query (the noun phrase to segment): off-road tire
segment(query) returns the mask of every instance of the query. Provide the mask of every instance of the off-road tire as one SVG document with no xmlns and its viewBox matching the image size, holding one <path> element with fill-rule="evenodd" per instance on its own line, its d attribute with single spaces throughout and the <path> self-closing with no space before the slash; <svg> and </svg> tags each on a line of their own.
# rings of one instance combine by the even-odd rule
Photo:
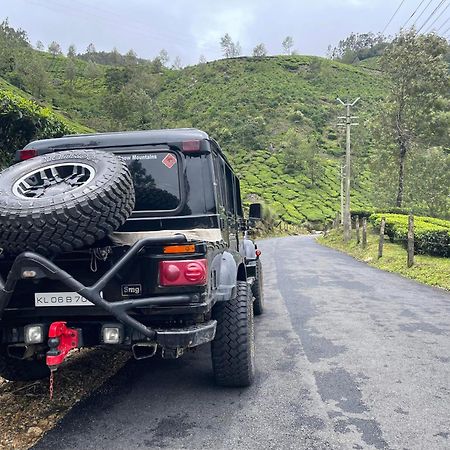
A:
<svg viewBox="0 0 450 450">
<path fill-rule="evenodd" d="M 0 377 L 1 377 L 9 381 L 32 381 L 42 379 L 48 377 L 50 373 L 48 367 L 45 363 L 45 359 L 39 360 L 31 359 L 33 360 L 21 360 L 9 357 L 9 356 L 1 354 L 0 357 Z"/>
<path fill-rule="evenodd" d="M 216 383 L 221 386 L 244 387 L 251 385 L 254 379 L 255 366 L 254 337 L 253 305 L 248 285 L 245 281 L 238 281 L 236 297 L 229 301 L 216 303 L 213 312 L 213 318 L 217 320 L 216 338 L 211 343 L 212 362 L 214 375 Z"/>
<path fill-rule="evenodd" d="M 33 158 L 14 165 L 0 173 L 0 247 L 6 253 L 12 255 L 28 250 L 50 255 L 71 251 L 87 246 L 91 246 L 121 226 L 131 214 L 135 203 L 135 195 L 131 175 L 124 160 L 109 152 L 94 150 L 72 150 L 52 153 Z M 43 196 L 39 198 L 26 198 L 14 192 L 13 186 L 27 174 L 44 167 L 65 163 L 72 164 L 83 164 L 93 168 L 93 178 L 80 188 Z"/>
<path fill-rule="evenodd" d="M 263 277 L 262 264 L 259 258 L 256 263 L 256 277 L 254 282 L 252 286 L 252 292 L 254 299 L 253 303 L 253 307 L 254 315 L 257 316 L 263 314 L 264 310 L 264 302 L 263 281 Z"/>
</svg>

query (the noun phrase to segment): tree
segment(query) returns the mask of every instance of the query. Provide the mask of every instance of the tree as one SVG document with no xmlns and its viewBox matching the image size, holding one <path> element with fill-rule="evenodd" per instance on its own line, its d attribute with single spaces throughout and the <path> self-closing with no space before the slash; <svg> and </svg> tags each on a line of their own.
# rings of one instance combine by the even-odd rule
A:
<svg viewBox="0 0 450 450">
<path fill-rule="evenodd" d="M 24 73 L 24 77 L 26 85 L 29 90 L 35 97 L 40 98 L 44 98 L 46 95 L 49 88 L 49 81 L 47 72 L 44 67 L 42 59 L 36 56 L 34 56 L 27 59 L 26 63 L 22 69 L 21 67 L 21 72 Z"/>
<path fill-rule="evenodd" d="M 431 145 L 440 143 L 435 141 L 449 135 L 438 131 L 442 126 L 448 130 L 448 123 L 433 120 L 449 108 L 450 100 L 450 89 L 447 62 L 443 58 L 449 50 L 449 46 L 446 40 L 434 34 L 422 35 L 417 35 L 413 29 L 398 35 L 386 50 L 381 59 L 381 66 L 390 87 L 390 94 L 380 105 L 380 112 L 376 125 L 376 131 L 379 147 L 383 148 L 394 157 L 397 163 L 397 183 L 396 206 L 402 207 L 404 198 L 405 170 L 407 158 L 413 149 L 425 149 Z"/>
<path fill-rule="evenodd" d="M 55 57 L 62 54 L 62 50 L 60 44 L 55 41 L 53 41 L 49 44 L 48 48 L 48 52 L 54 57 Z"/>
<path fill-rule="evenodd" d="M 76 55 L 76 48 L 74 44 L 70 44 L 68 48 L 67 55 L 70 58 L 74 58 Z"/>
<path fill-rule="evenodd" d="M 108 92 L 117 93 L 122 89 L 125 84 L 129 82 L 130 78 L 130 72 L 121 67 L 111 67 L 106 70 L 105 77 L 105 82 Z"/>
<path fill-rule="evenodd" d="M 129 66 L 137 64 L 137 56 L 136 52 L 132 49 L 130 49 L 125 55 L 125 59 L 126 65 L 130 65 Z"/>
<path fill-rule="evenodd" d="M 205 62 L 207 62 L 205 57 L 204 55 L 200 55 L 199 60 L 199 64 L 202 65 L 207 63 Z"/>
<path fill-rule="evenodd" d="M 172 69 L 176 70 L 180 70 L 182 68 L 182 64 L 181 59 L 179 56 L 176 56 L 172 65 Z"/>
<path fill-rule="evenodd" d="M 220 43 L 224 57 L 227 58 L 238 57 L 241 53 L 241 47 L 238 41 L 234 43 L 231 37 L 227 32 L 225 35 L 221 37 Z"/>
<path fill-rule="evenodd" d="M 308 137 L 302 136 L 294 129 L 289 129 L 284 138 L 283 147 L 285 147 L 284 154 L 284 169 L 286 173 L 296 173 L 303 172 L 310 180 L 311 186 L 315 184 L 317 180 L 322 174 L 323 168 L 320 159 L 319 152 L 319 148 L 316 137 L 310 133 L 308 133 Z"/>
<path fill-rule="evenodd" d="M 162 49 L 157 57 L 162 65 L 162 66 L 166 67 L 170 59 L 169 56 L 168 52 L 164 49 Z"/>
<path fill-rule="evenodd" d="M 340 41 L 336 47 L 329 46 L 328 49 L 327 56 L 331 59 L 338 60 L 344 63 L 353 64 L 368 58 L 382 55 L 388 44 L 387 38 L 380 34 L 368 33 L 351 33 L 348 37 Z"/>
<path fill-rule="evenodd" d="M 267 55 L 267 51 L 264 44 L 262 43 L 261 43 L 257 45 L 256 46 L 253 50 L 253 56 L 256 57 L 263 57 Z"/>
<path fill-rule="evenodd" d="M 285 54 L 289 55 L 291 54 L 294 43 L 294 41 L 292 37 L 291 36 L 287 36 L 283 41 L 282 44 L 283 50 Z"/>
<path fill-rule="evenodd" d="M 89 61 L 86 66 L 84 73 L 84 76 L 92 81 L 92 85 L 94 85 L 95 80 L 100 76 L 100 71 L 96 63 Z"/>
<path fill-rule="evenodd" d="M 41 42 L 43 41 L 38 40 L 36 43 L 36 48 L 37 50 L 43 52 L 41 51 L 45 51 L 45 48 L 43 43 Z"/>
<path fill-rule="evenodd" d="M 117 66 L 115 65 L 120 65 L 122 57 L 122 55 L 121 55 L 116 47 L 114 47 L 111 52 L 111 64 Z"/>
<path fill-rule="evenodd" d="M 13 71 L 17 63 L 17 59 L 19 58 L 19 54 L 29 49 L 28 37 L 24 31 L 20 29 L 16 30 L 10 26 L 8 20 L 5 20 L 0 23 L 0 75 Z"/>
<path fill-rule="evenodd" d="M 415 210 L 423 214 L 440 217 L 449 217 L 450 211 L 450 153 L 447 153 L 440 148 L 436 147 L 420 152 L 413 153 L 407 165 L 409 170 L 414 172 L 416 176 L 406 178 L 405 183 L 406 188 L 405 199 L 410 204 L 415 205 Z"/>
<path fill-rule="evenodd" d="M 73 89 L 73 85 L 77 75 L 77 69 L 73 59 L 69 58 L 67 61 L 65 71 L 65 76 L 70 85 L 70 88 Z"/>
<path fill-rule="evenodd" d="M 85 52 L 88 57 L 89 60 L 92 61 L 94 60 L 94 56 L 96 52 L 96 49 L 93 43 L 90 43 L 86 49 L 86 52 Z"/>
</svg>

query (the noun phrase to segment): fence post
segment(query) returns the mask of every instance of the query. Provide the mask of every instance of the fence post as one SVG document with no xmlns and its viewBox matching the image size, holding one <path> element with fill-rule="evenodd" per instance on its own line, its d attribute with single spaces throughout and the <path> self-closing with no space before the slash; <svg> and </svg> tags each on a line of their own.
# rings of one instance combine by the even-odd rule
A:
<svg viewBox="0 0 450 450">
<path fill-rule="evenodd" d="M 366 248 L 367 246 L 367 218 L 365 217 L 363 217 L 362 226 L 362 248 Z"/>
<path fill-rule="evenodd" d="M 356 238 L 357 244 L 360 244 L 360 228 L 359 217 L 357 214 L 355 217 L 355 222 Z"/>
<path fill-rule="evenodd" d="M 409 214 L 408 224 L 407 245 L 407 267 L 409 268 L 413 266 L 414 262 L 414 218 L 413 214 Z"/>
<path fill-rule="evenodd" d="M 385 217 L 382 217 L 380 227 L 379 243 L 378 250 L 378 258 L 381 258 L 383 254 L 384 235 L 385 227 Z"/>
</svg>

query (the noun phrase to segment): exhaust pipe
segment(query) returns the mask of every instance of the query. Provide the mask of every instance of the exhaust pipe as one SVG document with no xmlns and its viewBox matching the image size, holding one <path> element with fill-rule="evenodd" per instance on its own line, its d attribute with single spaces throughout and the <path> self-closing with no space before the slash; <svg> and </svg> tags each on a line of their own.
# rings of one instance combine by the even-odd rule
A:
<svg viewBox="0 0 450 450">
<path fill-rule="evenodd" d="M 12 344 L 7 347 L 7 353 L 9 357 L 16 359 L 22 360 L 27 359 L 33 356 L 35 352 L 35 346 L 31 345 L 21 344 Z"/>
<path fill-rule="evenodd" d="M 153 357 L 156 353 L 157 349 L 157 345 L 156 343 L 146 342 L 141 342 L 132 345 L 132 349 L 133 355 L 136 360 L 140 360 L 149 358 Z"/>
</svg>

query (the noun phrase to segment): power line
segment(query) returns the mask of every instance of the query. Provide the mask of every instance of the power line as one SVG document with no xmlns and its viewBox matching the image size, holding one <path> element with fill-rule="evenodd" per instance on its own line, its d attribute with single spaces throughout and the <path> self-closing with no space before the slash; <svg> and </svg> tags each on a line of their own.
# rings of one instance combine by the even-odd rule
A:
<svg viewBox="0 0 450 450">
<path fill-rule="evenodd" d="M 87 5 L 80 2 L 76 8 L 70 9 L 70 14 L 85 19 L 88 17 L 95 17 L 102 20 L 106 23 L 108 23 L 116 28 L 121 28 L 125 31 L 139 34 L 146 38 L 166 42 L 170 42 L 180 48 L 189 42 L 187 35 L 175 32 L 156 32 L 152 30 L 142 21 L 134 21 L 132 26 L 125 23 L 121 15 L 110 10 L 104 9 L 91 5 Z M 68 8 L 58 3 L 52 1 L 48 2 L 45 0 L 27 0 L 31 3 L 55 12 L 67 12 Z M 214 50 L 212 46 L 208 45 L 203 47 L 212 51 Z M 218 47 L 213 47 L 217 53 Z"/>
<path fill-rule="evenodd" d="M 450 17 L 446 19 L 436 30 L 437 33 L 445 26 L 450 19 Z"/>
<path fill-rule="evenodd" d="M 424 13 L 428 8 L 432 2 L 434 0 L 429 0 L 429 1 L 418 17 L 416 19 L 413 24 L 413 27 L 415 27 L 415 26 L 420 19 Z"/>
<path fill-rule="evenodd" d="M 405 28 L 407 24 L 414 16 L 418 10 L 425 1 L 426 0 L 421 0 L 419 4 L 414 11 L 407 20 L 404 24 L 402 28 Z"/>
<path fill-rule="evenodd" d="M 434 15 L 439 8 L 444 4 L 446 0 L 441 0 L 437 7 L 436 7 L 426 20 L 418 30 L 417 33 L 419 33 L 424 27 L 428 22 Z"/>
<path fill-rule="evenodd" d="M 391 17 L 381 33 L 383 35 L 387 28 L 390 24 L 405 1 L 406 0 L 402 0 L 394 13 Z"/>
<path fill-rule="evenodd" d="M 431 30 L 433 26 L 441 17 L 450 6 L 450 2 L 440 13 L 437 17 L 431 24 L 427 29 L 425 32 L 426 33 L 427 33 Z"/>
</svg>

